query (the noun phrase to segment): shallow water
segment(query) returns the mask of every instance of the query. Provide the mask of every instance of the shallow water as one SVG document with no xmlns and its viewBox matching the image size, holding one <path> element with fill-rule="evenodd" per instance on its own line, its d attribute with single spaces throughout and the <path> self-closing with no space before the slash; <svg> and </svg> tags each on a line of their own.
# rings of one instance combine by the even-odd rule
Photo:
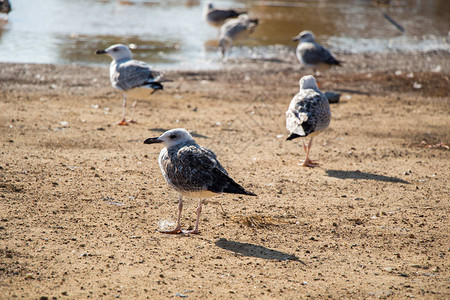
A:
<svg viewBox="0 0 450 300">
<path fill-rule="evenodd" d="M 68 64 L 109 64 L 109 58 L 94 55 L 94 50 L 104 48 L 114 43 L 135 44 L 138 48 L 133 50 L 136 58 L 164 68 L 179 69 L 204 69 L 220 67 L 221 61 L 216 39 L 219 30 L 208 25 L 201 17 L 205 1 L 188 0 L 134 1 L 80 0 L 75 1 L 55 0 L 11 0 L 13 7 L 8 19 L 0 24 L 0 62 L 13 62 Z M 304 1 L 214 1 L 216 7 L 231 7 L 248 11 L 251 17 L 260 18 L 260 24 L 252 36 L 231 51 L 230 56 L 255 56 L 267 58 L 277 58 L 280 53 L 291 53 L 296 45 L 290 40 L 299 32 L 308 29 L 314 32 L 318 41 L 334 51 L 356 52 L 379 51 L 393 49 L 427 51 L 440 49 L 450 51 L 449 33 L 450 27 L 450 0 L 392 0 L 389 6 L 376 5 L 372 0 Z M 406 30 L 402 33 L 384 17 L 385 12 Z"/>
</svg>

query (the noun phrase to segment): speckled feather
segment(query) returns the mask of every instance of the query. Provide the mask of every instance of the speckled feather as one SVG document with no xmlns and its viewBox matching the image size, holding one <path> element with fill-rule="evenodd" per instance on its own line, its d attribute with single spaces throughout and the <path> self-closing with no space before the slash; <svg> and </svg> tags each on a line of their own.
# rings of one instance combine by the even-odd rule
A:
<svg viewBox="0 0 450 300">
<path fill-rule="evenodd" d="M 331 112 L 327 98 L 318 90 L 312 89 L 303 89 L 296 95 L 293 98 L 286 113 L 286 126 L 289 131 L 302 137 L 305 137 L 309 135 L 314 135 L 324 130 L 329 126 L 331 118 Z"/>
<path fill-rule="evenodd" d="M 229 177 L 227 172 L 218 161 L 215 154 L 210 150 L 195 143 L 191 140 L 184 143 L 176 145 L 168 149 L 164 148 L 161 152 L 159 158 L 159 164 L 166 181 L 176 190 L 182 194 L 191 196 L 203 192 L 207 191 L 212 192 L 209 196 L 215 195 L 212 193 L 232 193 L 254 195 L 246 190 Z M 204 192 L 201 196 L 205 196 Z"/>
</svg>

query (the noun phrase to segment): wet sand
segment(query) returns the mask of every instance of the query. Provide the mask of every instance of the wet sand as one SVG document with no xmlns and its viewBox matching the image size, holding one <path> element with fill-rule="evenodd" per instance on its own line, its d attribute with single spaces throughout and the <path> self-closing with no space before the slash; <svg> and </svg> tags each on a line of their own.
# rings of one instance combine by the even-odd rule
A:
<svg viewBox="0 0 450 300">
<path fill-rule="evenodd" d="M 0 64 L 1 155 L 0 166 L 0 299 L 53 299 L 145 298 L 158 299 L 186 297 L 196 299 L 400 298 L 441 299 L 449 297 L 449 216 L 450 66 L 449 52 L 350 55 L 342 53 L 337 56 L 345 61 L 342 68 L 331 69 L 318 78 L 321 90 L 342 92 L 340 103 L 332 105 L 332 121 L 329 129 L 315 139 L 311 157 L 320 159 L 320 167 L 313 169 L 297 166 L 304 154 L 299 141 L 285 141 L 284 113 L 292 97 L 298 90 L 298 79 L 309 71 L 299 67 L 292 53 L 278 61 L 230 61 L 222 71 L 186 72 L 167 72 L 174 82 L 165 84 L 165 90 L 139 101 L 136 111 L 137 125 L 116 126 L 121 114 L 121 95 L 110 86 L 107 67 Z M 220 195 L 205 201 L 199 236 L 176 236 L 157 233 L 158 221 L 176 218 L 177 195 L 164 181 L 157 163 L 160 145 L 144 145 L 143 140 L 175 127 L 183 127 L 192 131 L 198 143 L 212 149 L 233 178 L 259 197 Z M 184 229 L 194 224 L 196 200 L 186 199 L 182 221 Z"/>
</svg>

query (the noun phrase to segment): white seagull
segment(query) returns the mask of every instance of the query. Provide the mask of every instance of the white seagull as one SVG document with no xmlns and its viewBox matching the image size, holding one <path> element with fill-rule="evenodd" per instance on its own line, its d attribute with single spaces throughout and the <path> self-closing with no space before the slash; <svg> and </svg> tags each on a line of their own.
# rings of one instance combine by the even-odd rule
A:
<svg viewBox="0 0 450 300">
<path fill-rule="evenodd" d="M 256 196 L 255 194 L 246 190 L 232 179 L 229 177 L 227 172 L 218 161 L 216 155 L 210 150 L 197 144 L 187 130 L 179 128 L 167 131 L 160 136 L 155 138 L 149 138 L 144 141 L 145 144 L 162 143 L 166 146 L 161 150 L 158 161 L 163 175 L 168 184 L 179 193 L 178 213 L 176 227 L 172 230 L 162 232 L 171 234 L 188 233 L 195 234 L 200 232 L 198 228 L 200 215 L 202 210 L 202 198 L 212 197 L 217 194 L 224 193 L 244 194 L 245 195 Z M 194 230 L 181 230 L 182 196 L 187 196 L 195 198 L 200 198 L 198 203 L 196 224 Z"/>
<path fill-rule="evenodd" d="M 115 44 L 103 50 L 97 50 L 95 54 L 106 54 L 112 58 L 113 60 L 110 65 L 110 80 L 113 87 L 123 92 L 123 110 L 122 119 L 117 125 L 127 125 L 134 122 L 133 117 L 137 100 L 135 100 L 132 106 L 132 110 L 131 119 L 127 122 L 125 118 L 127 99 L 127 92 L 138 88 L 153 89 L 152 94 L 157 90 L 163 90 L 163 85 L 160 83 L 170 81 L 172 80 L 164 79 L 162 73 L 156 70 L 152 70 L 151 67 L 144 62 L 132 59 L 132 54 L 129 48 L 122 44 Z"/>
<path fill-rule="evenodd" d="M 222 56 L 223 58 L 227 49 L 232 45 L 234 40 L 246 38 L 249 34 L 253 32 L 258 24 L 258 19 L 250 19 L 247 14 L 243 14 L 236 19 L 232 19 L 223 24 L 220 30 L 219 37 L 219 47 L 221 48 Z"/>
<path fill-rule="evenodd" d="M 214 8 L 214 5 L 210 2 L 206 2 L 204 8 L 203 13 L 203 17 L 209 24 L 218 27 L 222 26 L 226 20 L 231 18 L 235 18 L 242 14 L 244 14 L 247 12 L 238 12 L 232 9 L 226 9 L 228 10 Z"/>
<path fill-rule="evenodd" d="M 321 45 L 315 42 L 315 37 L 311 31 L 302 31 L 299 35 L 293 38 L 293 41 L 299 41 L 296 51 L 296 55 L 301 64 L 305 66 L 313 68 L 315 74 L 316 70 L 323 71 L 327 70 L 333 65 L 341 65 L 341 62 L 336 59 L 328 50 Z"/>
<path fill-rule="evenodd" d="M 327 99 L 319 89 L 315 79 L 312 75 L 308 75 L 301 78 L 299 82 L 300 88 L 299 93 L 295 95 L 291 101 L 288 109 L 286 112 L 286 127 L 291 133 L 287 140 L 291 140 L 296 138 L 304 138 L 308 136 L 311 138 L 307 147 L 304 140 L 302 139 L 304 151 L 306 152 L 306 159 L 303 161 L 302 166 L 311 167 L 315 167 L 319 165 L 308 157 L 312 143 L 313 137 L 324 131 L 329 126 L 331 118 L 331 113 L 329 103 Z"/>
</svg>

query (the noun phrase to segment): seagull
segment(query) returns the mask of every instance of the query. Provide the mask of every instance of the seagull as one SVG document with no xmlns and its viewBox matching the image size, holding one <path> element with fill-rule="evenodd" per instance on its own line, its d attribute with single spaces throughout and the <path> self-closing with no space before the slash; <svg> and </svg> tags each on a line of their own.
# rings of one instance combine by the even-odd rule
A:
<svg viewBox="0 0 450 300">
<path fill-rule="evenodd" d="M 329 103 L 327 99 L 319 89 L 315 79 L 312 75 L 303 76 L 303 77 L 299 80 L 300 90 L 291 101 L 288 109 L 286 112 L 286 128 L 290 131 L 290 135 L 286 140 L 291 140 L 299 137 L 304 138 L 309 136 L 310 140 L 307 147 L 304 140 L 302 139 L 304 151 L 306 152 L 306 158 L 301 165 L 307 167 L 315 167 L 319 164 L 309 159 L 309 153 L 312 145 L 313 137 L 325 130 L 329 125 L 331 118 L 331 113 Z"/>
<path fill-rule="evenodd" d="M 210 2 L 206 2 L 204 7 L 203 14 L 203 18 L 210 24 L 214 26 L 219 27 L 224 24 L 227 19 L 231 18 L 235 18 L 242 14 L 244 14 L 247 12 L 238 12 L 232 9 L 226 10 L 218 9 L 214 8 L 213 4 Z"/>
<path fill-rule="evenodd" d="M 232 45 L 234 40 L 241 39 L 246 37 L 255 30 L 255 28 L 258 24 L 258 19 L 250 19 L 247 14 L 242 14 L 236 19 L 229 20 L 223 24 L 220 30 L 219 39 L 219 44 L 222 54 L 223 58 L 228 47 Z"/>
<path fill-rule="evenodd" d="M 161 136 L 154 138 L 149 138 L 144 141 L 145 144 L 162 143 L 166 146 L 161 150 L 158 161 L 163 175 L 168 184 L 179 193 L 178 215 L 176 226 L 173 230 L 166 231 L 162 231 L 163 233 L 174 234 L 184 233 L 189 234 L 195 234 L 199 233 L 198 225 L 200 216 L 202 209 L 202 198 L 212 197 L 217 194 L 224 193 L 229 193 L 256 196 L 255 194 L 246 190 L 232 179 L 229 177 L 227 172 L 218 161 L 216 155 L 210 150 L 197 144 L 187 130 L 179 128 L 166 131 Z M 183 195 L 195 198 L 200 198 L 198 203 L 196 224 L 194 230 L 181 230 L 181 225 L 180 221 L 183 204 L 182 199 Z"/>
<path fill-rule="evenodd" d="M 129 48 L 122 44 L 115 44 L 103 50 L 97 50 L 95 54 L 106 54 L 112 58 L 113 60 L 110 65 L 110 80 L 113 87 L 123 92 L 123 110 L 122 119 L 117 125 L 128 125 L 128 123 L 136 123 L 133 119 L 135 107 L 138 100 L 135 100 L 132 106 L 132 113 L 131 118 L 128 122 L 125 119 L 127 99 L 127 92 L 137 88 L 153 89 L 152 94 L 158 90 L 163 90 L 162 82 L 167 82 L 172 80 L 164 79 L 162 73 L 156 70 L 152 70 L 151 67 L 144 62 L 132 59 L 132 54 Z"/>
<path fill-rule="evenodd" d="M 0 13 L 4 13 L 9 14 L 11 11 L 11 5 L 9 1 L 10 0 L 0 0 Z"/>
<path fill-rule="evenodd" d="M 337 60 L 328 50 L 321 45 L 315 42 L 315 37 L 311 31 L 301 31 L 299 35 L 293 38 L 293 41 L 299 41 L 296 51 L 296 55 L 301 64 L 308 67 L 312 67 L 316 74 L 316 70 L 323 71 L 329 69 L 332 65 L 336 65 L 340 66 L 341 62 Z"/>
</svg>

